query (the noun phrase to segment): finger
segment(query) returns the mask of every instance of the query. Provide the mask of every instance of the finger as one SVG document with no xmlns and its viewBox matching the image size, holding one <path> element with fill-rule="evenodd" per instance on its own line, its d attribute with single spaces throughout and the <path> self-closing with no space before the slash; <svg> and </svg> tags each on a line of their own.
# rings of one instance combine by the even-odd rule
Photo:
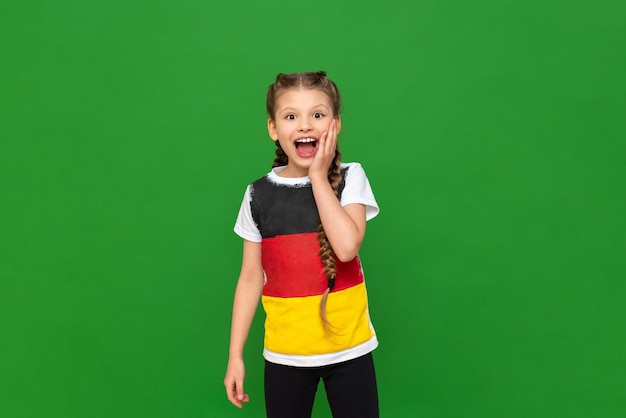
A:
<svg viewBox="0 0 626 418">
<path fill-rule="evenodd" d="M 330 141 L 328 145 L 331 147 L 331 151 L 335 151 L 335 144 L 337 144 L 337 122 L 334 118 L 330 124 L 330 133 L 328 137 Z"/>
<path fill-rule="evenodd" d="M 330 147 L 330 151 L 333 156 L 335 151 L 337 140 L 337 123 L 335 119 L 331 122 L 331 127 L 330 144 L 329 142 Z"/>
<path fill-rule="evenodd" d="M 245 398 L 244 390 L 243 381 L 241 381 L 236 383 L 236 392 L 237 400 L 240 402 L 242 402 Z"/>
<path fill-rule="evenodd" d="M 331 143 L 333 140 L 336 136 L 336 129 L 335 120 L 333 119 L 330 124 L 328 130 L 329 134 L 327 139 L 330 140 Z"/>
<path fill-rule="evenodd" d="M 326 143 L 328 137 L 329 131 L 327 131 L 323 133 L 319 141 L 318 151 L 324 151 Z"/>
<path fill-rule="evenodd" d="M 235 406 L 239 408 L 241 408 L 243 407 L 242 403 L 237 400 L 237 399 L 232 396 L 229 396 L 229 401 Z"/>
<path fill-rule="evenodd" d="M 231 403 L 239 408 L 242 408 L 242 404 L 237 399 L 236 395 L 236 391 L 234 382 L 231 384 L 226 385 L 227 398 Z"/>
<path fill-rule="evenodd" d="M 246 403 L 250 401 L 249 395 L 248 394 L 244 394 L 241 396 L 235 394 L 237 393 L 233 392 L 233 396 L 231 400 L 231 404 L 232 403 L 239 408 L 243 408 L 243 403 Z"/>
<path fill-rule="evenodd" d="M 320 143 L 320 149 L 322 156 L 327 156 L 329 151 L 329 147 L 331 146 L 332 142 L 332 122 L 330 126 L 329 124 L 328 130 L 323 134 L 323 142 Z"/>
</svg>

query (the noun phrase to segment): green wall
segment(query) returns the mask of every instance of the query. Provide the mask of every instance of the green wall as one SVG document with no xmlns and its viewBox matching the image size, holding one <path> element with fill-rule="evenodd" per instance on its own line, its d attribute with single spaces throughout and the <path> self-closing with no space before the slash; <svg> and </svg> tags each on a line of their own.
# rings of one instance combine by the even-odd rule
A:
<svg viewBox="0 0 626 418">
<path fill-rule="evenodd" d="M 383 417 L 529 418 L 624 418 L 626 409 L 621 399 L 626 382 L 626 122 L 626 4 L 622 1 L 455 1 L 317 2 L 81 1 L 3 2 L 0 23 L 0 418 L 262 417 L 262 314 L 257 317 L 247 347 L 247 390 L 253 399 L 242 412 L 227 403 L 222 383 L 227 358 L 230 308 L 240 262 L 241 240 L 231 231 L 246 184 L 268 171 L 274 152 L 265 129 L 264 96 L 276 73 L 325 69 L 341 88 L 344 98 L 342 149 L 345 160 L 362 162 L 383 211 L 369 226 L 362 253 L 370 295 L 371 313 L 382 345 L 375 352 Z M 321 396 L 313 417 L 331 416 Z"/>
</svg>

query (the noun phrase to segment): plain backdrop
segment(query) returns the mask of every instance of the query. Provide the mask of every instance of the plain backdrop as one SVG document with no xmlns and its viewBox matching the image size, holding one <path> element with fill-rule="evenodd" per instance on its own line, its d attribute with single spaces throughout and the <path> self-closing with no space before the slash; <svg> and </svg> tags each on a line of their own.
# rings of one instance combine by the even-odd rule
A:
<svg viewBox="0 0 626 418">
<path fill-rule="evenodd" d="M 227 403 L 222 382 L 226 365 L 231 303 L 240 263 L 242 241 L 231 231 L 246 185 L 270 170 L 274 148 L 266 132 L 265 93 L 278 72 L 326 70 L 344 95 L 343 128 L 339 139 L 345 161 L 362 162 L 382 210 L 370 224 L 361 252 L 370 296 L 370 312 L 381 343 L 375 352 L 382 417 L 485 418 L 624 418 L 626 411 L 622 398 L 626 380 L 626 189 L 626 2 L 615 0 L 476 0 L 278 2 L 274 1 L 8 1 L 0 14 L 0 418 L 264 417 L 262 378 L 263 313 L 259 310 L 248 342 L 246 390 L 253 400 L 241 411 Z M 322 389 L 313 416 L 331 417 Z"/>
</svg>

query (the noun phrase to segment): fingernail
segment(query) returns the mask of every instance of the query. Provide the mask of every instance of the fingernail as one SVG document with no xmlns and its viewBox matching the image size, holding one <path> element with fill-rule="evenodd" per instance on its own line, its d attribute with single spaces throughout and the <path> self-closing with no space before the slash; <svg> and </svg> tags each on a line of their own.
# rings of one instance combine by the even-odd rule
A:
<svg viewBox="0 0 626 418">
<path fill-rule="evenodd" d="M 238 400 L 243 400 L 243 395 L 238 395 Z"/>
</svg>

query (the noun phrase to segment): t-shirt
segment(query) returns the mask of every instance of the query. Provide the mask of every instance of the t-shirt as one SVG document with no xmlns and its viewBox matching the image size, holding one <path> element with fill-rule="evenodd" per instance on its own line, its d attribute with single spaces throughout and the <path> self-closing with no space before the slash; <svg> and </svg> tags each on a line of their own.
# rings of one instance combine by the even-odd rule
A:
<svg viewBox="0 0 626 418">
<path fill-rule="evenodd" d="M 234 229 L 237 234 L 247 240 L 261 243 L 263 268 L 265 276 L 262 301 L 266 316 L 265 327 L 264 356 L 268 361 L 280 364 L 306 367 L 327 365 L 353 359 L 371 351 L 379 344 L 369 316 L 363 270 L 358 256 L 348 262 L 336 261 L 336 274 L 335 285 L 328 297 L 326 311 L 331 327 L 325 329 L 320 314 L 320 301 L 328 283 L 320 257 L 316 230 L 320 222 L 309 177 L 288 178 L 277 175 L 285 167 L 278 167 L 247 187 Z M 366 219 L 370 220 L 378 214 L 379 209 L 362 166 L 357 163 L 345 163 L 341 165 L 340 203 L 344 206 L 350 204 L 364 204 L 366 209 Z"/>
</svg>

